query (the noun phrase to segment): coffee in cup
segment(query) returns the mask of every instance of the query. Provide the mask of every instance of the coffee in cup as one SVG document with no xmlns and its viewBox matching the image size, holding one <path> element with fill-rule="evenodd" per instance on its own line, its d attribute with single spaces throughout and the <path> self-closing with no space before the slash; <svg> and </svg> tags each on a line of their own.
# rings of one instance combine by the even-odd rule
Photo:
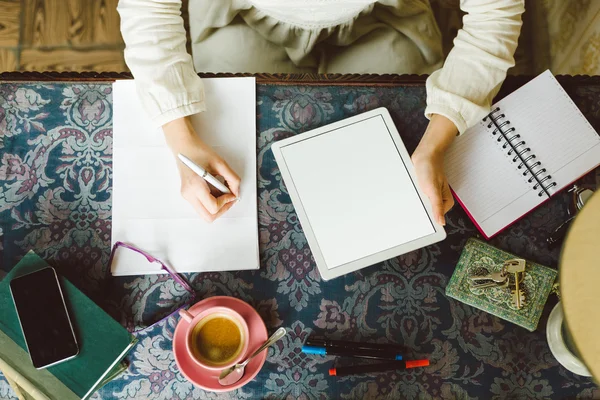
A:
<svg viewBox="0 0 600 400">
<path fill-rule="evenodd" d="M 194 316 L 183 310 L 179 311 L 181 315 L 190 322 L 187 335 L 187 348 L 193 359 L 204 368 L 215 369 L 224 369 L 240 361 L 247 349 L 248 328 L 242 317 L 236 312 L 226 307 L 212 307 Z"/>
<path fill-rule="evenodd" d="M 207 317 L 202 320 L 193 328 L 190 339 L 191 348 L 195 357 L 210 364 L 218 365 L 227 363 L 237 356 L 241 349 L 242 339 L 242 334 L 240 328 L 237 323 L 230 318 L 223 315 L 213 315 Z"/>
</svg>

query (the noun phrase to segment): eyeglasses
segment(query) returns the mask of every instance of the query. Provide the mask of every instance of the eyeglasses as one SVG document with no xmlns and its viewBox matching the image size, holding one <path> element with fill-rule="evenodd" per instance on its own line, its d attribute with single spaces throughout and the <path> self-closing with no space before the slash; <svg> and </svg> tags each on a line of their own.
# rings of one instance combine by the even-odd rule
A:
<svg viewBox="0 0 600 400">
<path fill-rule="evenodd" d="M 553 249 L 559 246 L 562 242 L 568 231 L 569 226 L 574 219 L 577 213 L 585 204 L 594 193 L 592 189 L 581 186 L 575 185 L 568 191 L 572 194 L 568 205 L 567 212 L 568 218 L 553 231 L 546 240 L 549 249 Z"/>
<path fill-rule="evenodd" d="M 184 278 L 163 262 L 142 250 L 122 242 L 116 242 L 112 248 L 107 271 L 107 283 L 112 279 L 111 272 L 113 261 L 116 257 L 124 256 L 128 257 L 133 255 L 137 256 L 137 260 L 143 260 L 147 261 L 149 266 L 146 270 L 151 270 L 151 264 L 160 264 L 160 269 L 167 272 L 170 279 L 164 280 L 164 283 L 172 282 L 178 284 L 172 288 L 174 292 L 182 292 L 187 299 L 178 305 L 169 304 L 167 297 L 178 299 L 178 293 L 174 295 L 165 295 L 164 292 L 159 293 L 157 301 L 152 304 L 154 308 L 160 309 L 149 318 L 144 319 L 143 310 L 135 310 L 132 308 L 129 313 L 123 312 L 126 316 L 126 328 L 132 333 L 138 333 L 147 330 L 159 324 L 174 315 L 194 301 L 196 295 L 194 290 Z M 147 303 L 152 297 L 152 293 L 143 293 Z M 160 289 L 164 289 L 164 286 L 156 286 Z M 137 319 L 133 316 L 135 314 L 139 315 Z M 122 303 L 120 305 L 121 311 L 123 311 Z M 152 323 L 147 323 L 149 319 Z M 121 253 L 126 251 L 128 254 Z"/>
</svg>

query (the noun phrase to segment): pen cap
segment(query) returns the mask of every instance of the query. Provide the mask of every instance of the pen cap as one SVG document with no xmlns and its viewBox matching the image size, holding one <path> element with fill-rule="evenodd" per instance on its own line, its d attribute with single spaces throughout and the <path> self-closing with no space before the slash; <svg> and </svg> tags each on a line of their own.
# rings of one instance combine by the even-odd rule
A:
<svg viewBox="0 0 600 400">
<path fill-rule="evenodd" d="M 405 364 L 407 369 L 409 368 L 422 367 L 429 366 L 430 364 L 429 360 L 411 360 L 404 362 L 407 364 Z"/>
<path fill-rule="evenodd" d="M 305 345 L 303 346 L 302 347 L 302 352 L 309 354 L 326 355 L 326 349 L 322 347 L 311 346 L 307 346 Z"/>
</svg>

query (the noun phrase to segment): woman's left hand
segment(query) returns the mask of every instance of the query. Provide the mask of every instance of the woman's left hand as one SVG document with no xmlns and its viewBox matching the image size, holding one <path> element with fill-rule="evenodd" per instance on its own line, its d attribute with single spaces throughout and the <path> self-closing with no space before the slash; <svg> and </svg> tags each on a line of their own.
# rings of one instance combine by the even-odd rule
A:
<svg viewBox="0 0 600 400">
<path fill-rule="evenodd" d="M 419 186 L 422 191 L 429 199 L 432 205 L 434 217 L 440 225 L 445 225 L 445 220 L 444 215 L 454 206 L 454 201 L 444 171 L 444 160 L 445 152 L 452 142 L 458 131 L 455 125 L 450 120 L 443 116 L 439 115 L 433 115 L 424 135 L 411 158 L 414 165 Z"/>
</svg>

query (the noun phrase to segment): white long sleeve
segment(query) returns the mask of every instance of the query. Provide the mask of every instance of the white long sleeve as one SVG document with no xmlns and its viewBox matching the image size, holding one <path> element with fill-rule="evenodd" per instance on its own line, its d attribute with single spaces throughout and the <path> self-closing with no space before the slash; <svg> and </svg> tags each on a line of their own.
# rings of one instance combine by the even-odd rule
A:
<svg viewBox="0 0 600 400">
<path fill-rule="evenodd" d="M 454 42 L 454 46 L 441 69 L 433 73 L 427 81 L 427 99 L 426 116 L 441 114 L 452 120 L 461 133 L 473 125 L 488 112 L 493 98 L 506 76 L 507 70 L 514 65 L 514 55 L 521 26 L 521 16 L 524 11 L 524 0 L 461 0 L 461 7 L 467 14 Z M 121 28 L 126 45 L 125 58 L 138 84 L 138 91 L 145 108 L 156 123 L 161 125 L 174 119 L 205 110 L 203 86 L 194 69 L 191 57 L 185 50 L 185 32 L 180 14 L 181 0 L 120 0 L 118 9 L 122 19 Z M 253 4 L 267 11 L 280 4 L 271 0 L 252 0 Z M 400 0 L 396 6 L 403 10 L 404 3 Z M 415 27 L 415 35 L 422 34 L 419 27 Z M 292 20 L 296 15 L 289 15 Z"/>
<path fill-rule="evenodd" d="M 475 124 L 489 112 L 491 102 L 505 78 L 508 69 L 514 65 L 514 55 L 522 23 L 521 16 L 524 11 L 524 0 L 461 0 L 461 9 L 468 13 L 463 20 L 463 28 L 459 30 L 452 49 L 445 62 L 443 68 L 433 73 L 427 80 L 427 105 L 425 113 L 428 118 L 433 114 L 440 114 L 452 120 L 461 133 Z"/>
<path fill-rule="evenodd" d="M 205 110 L 203 83 L 194 70 L 191 57 L 186 50 L 186 37 L 183 20 L 180 14 L 181 0 L 119 0 L 118 11 L 121 17 L 121 31 L 126 44 L 125 59 L 135 78 L 140 99 L 153 122 L 159 126 L 178 118 L 197 113 Z"/>
</svg>

